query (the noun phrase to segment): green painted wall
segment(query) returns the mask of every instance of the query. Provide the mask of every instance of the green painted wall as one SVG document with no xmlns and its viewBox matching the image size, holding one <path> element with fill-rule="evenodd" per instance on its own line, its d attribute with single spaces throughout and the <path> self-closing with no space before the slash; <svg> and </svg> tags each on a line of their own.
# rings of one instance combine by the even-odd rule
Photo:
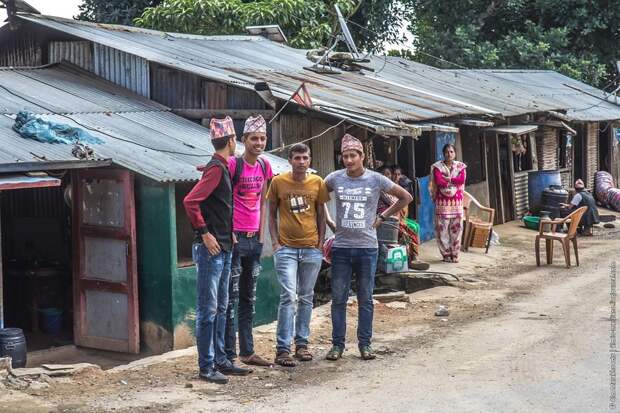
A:
<svg viewBox="0 0 620 413">
<path fill-rule="evenodd" d="M 196 276 L 196 271 L 194 266 L 191 267 L 179 268 L 176 275 L 173 279 L 173 293 L 172 316 L 173 324 L 176 330 L 180 326 L 183 331 L 191 330 L 192 335 L 195 331 Z M 274 269 L 272 257 L 264 257 L 261 262 L 263 268 L 259 277 L 257 288 L 256 313 L 254 325 L 259 325 L 271 322 L 277 318 L 280 289 Z"/>
<path fill-rule="evenodd" d="M 162 352 L 177 348 L 182 348 L 193 344 L 195 335 L 196 271 L 195 266 L 178 268 L 177 239 L 177 213 L 182 213 L 177 204 L 182 198 L 182 193 L 176 194 L 179 188 L 172 184 L 163 184 L 137 176 L 135 189 L 136 201 L 138 262 L 141 339 L 144 348 L 154 352 Z M 280 288 L 274 271 L 273 257 L 263 257 L 261 262 L 263 269 L 258 279 L 255 324 L 258 325 L 268 323 L 276 319 Z M 181 231 L 186 231 L 185 223 L 181 223 Z M 192 256 L 189 251 L 183 256 Z"/>
<path fill-rule="evenodd" d="M 141 341 L 149 350 L 158 352 L 171 350 L 173 344 L 172 297 L 172 279 L 171 275 L 175 269 L 176 252 L 172 250 L 174 244 L 175 224 L 171 210 L 174 206 L 174 187 L 170 184 L 160 184 L 145 178 L 137 177 L 135 186 L 138 260 Z"/>
<path fill-rule="evenodd" d="M 272 256 L 265 257 L 261 260 L 262 270 L 258 280 L 257 287 L 256 313 L 254 323 L 256 325 L 267 324 L 277 319 L 277 315 L 280 292 L 280 286 L 278 282 L 274 267 L 274 261 Z"/>
</svg>

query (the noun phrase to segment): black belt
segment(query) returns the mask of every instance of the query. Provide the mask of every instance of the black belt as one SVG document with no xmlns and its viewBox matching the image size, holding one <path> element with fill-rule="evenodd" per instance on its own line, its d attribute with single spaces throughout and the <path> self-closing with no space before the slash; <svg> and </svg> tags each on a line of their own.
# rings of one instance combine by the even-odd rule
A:
<svg viewBox="0 0 620 413">
<path fill-rule="evenodd" d="M 235 234 L 240 237 L 248 238 L 252 238 L 256 236 L 258 236 L 258 232 L 250 232 L 236 231 Z"/>
</svg>

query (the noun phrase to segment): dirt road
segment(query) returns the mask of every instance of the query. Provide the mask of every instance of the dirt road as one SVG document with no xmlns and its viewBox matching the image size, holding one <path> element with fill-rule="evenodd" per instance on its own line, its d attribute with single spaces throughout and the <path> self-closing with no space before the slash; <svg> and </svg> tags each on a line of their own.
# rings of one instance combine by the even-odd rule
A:
<svg viewBox="0 0 620 413">
<path fill-rule="evenodd" d="M 467 412 L 602 412 L 608 409 L 610 393 L 610 304 L 610 269 L 607 261 L 562 274 L 563 280 L 545 288 L 540 292 L 508 304 L 505 315 L 471 324 L 427 348 L 413 350 L 402 358 L 391 358 L 373 364 L 359 363 L 354 370 L 342 375 L 327 383 L 306 388 L 301 391 L 262 400 L 250 408 L 240 407 L 235 411 L 346 412 L 445 412 L 452 411 Z M 190 411 L 199 405 L 193 404 L 177 411 Z"/>
<path fill-rule="evenodd" d="M 135 412 L 289 412 L 412 412 L 481 412 L 608 411 L 610 396 L 610 264 L 620 257 L 620 233 L 616 231 L 601 232 L 594 238 L 580 240 L 582 265 L 567 270 L 560 264 L 537 268 L 533 263 L 532 233 L 512 225 L 503 225 L 499 230 L 503 245 L 491 249 L 488 256 L 477 251 L 464 255 L 458 267 L 433 262 L 433 270 L 458 272 L 463 281 L 453 286 L 421 291 L 410 295 L 411 303 L 395 306 L 380 304 L 376 306 L 374 347 L 382 354 L 377 361 L 360 361 L 355 350 L 355 305 L 349 307 L 348 351 L 342 361 L 331 363 L 321 359 L 329 347 L 328 307 L 317 309 L 313 322 L 312 350 L 318 355 L 316 360 L 292 370 L 280 368 L 256 371 L 246 378 L 233 378 L 227 386 L 210 385 L 196 379 L 194 355 L 174 359 L 144 368 L 113 372 L 98 371 L 61 382 L 51 381 L 49 388 L 0 391 L 0 411 Z M 273 325 L 257 329 L 257 346 L 262 355 L 273 352 Z M 447 305 L 451 312 L 447 318 L 434 317 L 433 313 L 439 303 Z M 423 253 L 429 256 L 436 252 L 432 244 L 425 244 Z"/>
</svg>

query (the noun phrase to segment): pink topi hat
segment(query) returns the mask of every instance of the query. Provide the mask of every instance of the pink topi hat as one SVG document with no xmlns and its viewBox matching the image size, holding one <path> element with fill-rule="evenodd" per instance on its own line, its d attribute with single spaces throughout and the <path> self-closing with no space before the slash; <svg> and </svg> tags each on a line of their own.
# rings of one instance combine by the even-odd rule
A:
<svg viewBox="0 0 620 413">
<path fill-rule="evenodd" d="M 233 120 L 227 115 L 225 119 L 220 119 L 212 118 L 210 122 L 211 139 L 215 139 L 224 137 L 235 136 L 235 132 Z"/>
</svg>

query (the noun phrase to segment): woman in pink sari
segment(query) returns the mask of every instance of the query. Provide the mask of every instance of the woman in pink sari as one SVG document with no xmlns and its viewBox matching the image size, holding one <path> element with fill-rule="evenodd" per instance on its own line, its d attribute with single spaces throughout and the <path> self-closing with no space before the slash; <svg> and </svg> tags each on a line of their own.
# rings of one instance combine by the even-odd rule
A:
<svg viewBox="0 0 620 413">
<path fill-rule="evenodd" d="M 466 164 L 455 160 L 456 154 L 454 145 L 446 144 L 443 149 L 444 160 L 434 163 L 431 167 L 431 196 L 435 202 L 435 233 L 440 252 L 445 262 L 458 262 L 458 256 L 461 246 L 464 189 L 466 178 Z"/>
</svg>

